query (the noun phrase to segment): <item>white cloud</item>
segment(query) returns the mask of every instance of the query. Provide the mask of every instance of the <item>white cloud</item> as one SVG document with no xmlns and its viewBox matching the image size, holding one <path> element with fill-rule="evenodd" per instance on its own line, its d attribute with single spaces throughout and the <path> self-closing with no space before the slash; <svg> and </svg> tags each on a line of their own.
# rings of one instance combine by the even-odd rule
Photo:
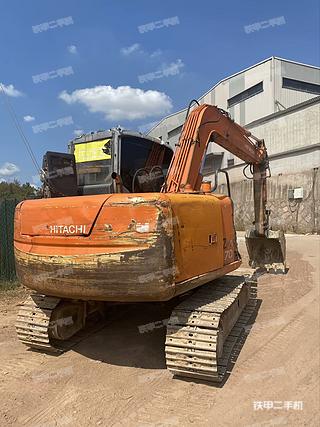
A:
<svg viewBox="0 0 320 427">
<path fill-rule="evenodd" d="M 77 48 L 75 45 L 71 45 L 67 48 L 69 52 L 69 53 L 73 54 L 77 54 L 78 53 Z"/>
<path fill-rule="evenodd" d="M 138 43 L 136 43 L 128 47 L 121 48 L 121 50 L 120 50 L 123 55 L 126 56 L 130 55 L 135 52 L 142 52 L 141 48 L 140 50 L 140 44 Z"/>
<path fill-rule="evenodd" d="M 0 169 L 0 176 L 11 176 L 20 171 L 19 167 L 16 165 L 12 163 L 7 162 L 1 166 Z"/>
<path fill-rule="evenodd" d="M 109 86 L 95 86 L 97 87 L 76 90 L 69 95 L 65 90 L 59 94 L 59 98 L 69 104 L 73 104 L 78 103 L 83 104 L 88 108 L 90 112 L 102 112 L 107 120 L 132 120 L 143 119 L 149 117 L 154 117 L 161 116 L 170 112 L 172 108 L 172 103 L 170 98 L 165 93 L 153 90 L 146 91 L 128 86 L 120 86 L 116 88 Z"/>
<path fill-rule="evenodd" d="M 84 134 L 84 131 L 80 129 L 76 129 L 78 130 L 74 130 L 74 132 L 73 132 L 75 136 L 80 136 Z"/>
<path fill-rule="evenodd" d="M 26 122 L 30 122 L 35 120 L 35 117 L 28 115 L 27 115 L 23 117 L 24 121 Z"/>
<path fill-rule="evenodd" d="M 23 96 L 23 93 L 16 89 L 12 84 L 6 85 L 0 82 L 0 88 L 2 88 L 6 95 L 13 97 L 18 97 Z"/>
</svg>

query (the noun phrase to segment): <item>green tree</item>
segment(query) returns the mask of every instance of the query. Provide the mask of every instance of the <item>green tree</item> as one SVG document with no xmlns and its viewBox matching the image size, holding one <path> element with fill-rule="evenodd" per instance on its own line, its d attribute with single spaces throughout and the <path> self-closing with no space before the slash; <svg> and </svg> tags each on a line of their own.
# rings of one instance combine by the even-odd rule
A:
<svg viewBox="0 0 320 427">
<path fill-rule="evenodd" d="M 17 179 L 12 182 L 0 182 L 0 199 L 15 199 L 22 200 L 32 198 L 40 198 L 40 190 L 36 189 L 28 183 L 21 184 Z"/>
</svg>

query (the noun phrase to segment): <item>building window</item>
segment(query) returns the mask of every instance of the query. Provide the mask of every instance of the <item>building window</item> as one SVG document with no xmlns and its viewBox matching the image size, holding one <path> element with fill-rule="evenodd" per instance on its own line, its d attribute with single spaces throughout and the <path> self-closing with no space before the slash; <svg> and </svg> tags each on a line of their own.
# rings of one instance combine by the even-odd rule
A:
<svg viewBox="0 0 320 427">
<path fill-rule="evenodd" d="M 320 85 L 303 81 L 291 79 L 283 77 L 282 82 L 282 86 L 283 88 L 295 90 L 314 94 L 319 95 L 320 95 Z"/>
<path fill-rule="evenodd" d="M 234 158 L 230 158 L 232 159 L 228 159 L 227 162 L 227 167 L 229 168 L 233 166 L 234 164 Z"/>
<path fill-rule="evenodd" d="M 176 136 L 180 136 L 181 130 L 182 132 L 182 125 L 168 132 L 168 136 L 169 140 L 172 138 Z"/>
<path fill-rule="evenodd" d="M 263 82 L 261 82 L 240 93 L 228 99 L 228 108 L 232 107 L 232 106 L 237 104 L 259 93 L 263 92 Z"/>
<path fill-rule="evenodd" d="M 210 154 L 206 155 L 202 171 L 201 170 L 202 175 L 207 175 L 211 174 L 217 170 L 221 169 L 222 163 L 223 153 L 208 153 Z"/>
</svg>

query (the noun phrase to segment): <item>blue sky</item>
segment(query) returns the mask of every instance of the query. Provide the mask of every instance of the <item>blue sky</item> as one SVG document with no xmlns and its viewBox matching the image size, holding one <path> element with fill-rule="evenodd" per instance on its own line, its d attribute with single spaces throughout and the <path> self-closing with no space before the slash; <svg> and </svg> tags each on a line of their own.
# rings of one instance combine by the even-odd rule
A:
<svg viewBox="0 0 320 427">
<path fill-rule="evenodd" d="M 46 150 L 67 152 L 67 142 L 75 137 L 74 132 L 88 132 L 120 125 L 129 129 L 138 129 L 159 120 L 168 113 L 183 109 L 192 98 L 198 97 L 223 78 L 273 55 L 313 65 L 319 65 L 319 2 L 315 0 L 258 2 L 254 0 L 212 1 L 163 0 L 159 2 L 148 0 L 28 0 L 0 0 L 1 10 L 0 43 L 1 54 L 0 81 L 39 163 Z M 1 132 L 0 179 L 35 182 L 36 170 L 10 117 L 3 94 L 0 94 L 0 126 Z M 284 17 L 285 23 L 246 33 L 245 26 L 277 17 Z M 139 27 L 153 22 L 156 28 L 143 32 Z M 50 128 L 39 132 L 36 126 L 50 122 Z M 35 26 L 48 23 L 50 28 L 37 32 Z M 164 19 L 175 18 L 164 26 Z M 68 21 L 56 21 L 67 17 Z M 39 74 L 45 74 L 39 82 Z"/>
</svg>

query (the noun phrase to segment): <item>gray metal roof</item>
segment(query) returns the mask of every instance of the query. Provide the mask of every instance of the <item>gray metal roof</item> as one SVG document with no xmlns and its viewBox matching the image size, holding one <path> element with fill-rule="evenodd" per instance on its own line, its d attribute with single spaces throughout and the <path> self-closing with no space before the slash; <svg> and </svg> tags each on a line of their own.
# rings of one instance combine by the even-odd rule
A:
<svg viewBox="0 0 320 427">
<path fill-rule="evenodd" d="M 169 145 L 158 138 L 146 135 L 139 132 L 118 128 L 114 128 L 109 130 L 102 130 L 96 131 L 86 134 L 80 136 L 75 138 L 68 143 L 70 144 L 77 144 L 89 142 L 96 141 L 112 137 L 115 132 L 121 135 L 136 136 L 136 137 L 145 138 L 161 144 Z"/>
<path fill-rule="evenodd" d="M 261 65 L 262 64 L 266 62 L 270 61 L 274 59 L 281 61 L 290 63 L 320 70 L 320 67 L 299 62 L 282 58 L 276 56 L 272 56 L 259 62 L 255 64 L 233 74 L 227 77 L 222 79 L 219 81 L 207 91 L 196 99 L 200 100 L 222 83 L 242 73 Z M 184 108 L 184 109 L 177 111 L 166 116 L 162 119 L 154 126 L 150 129 L 148 133 L 149 133 L 154 129 L 161 123 L 167 119 L 167 118 L 172 117 L 187 110 L 187 108 Z"/>
</svg>

